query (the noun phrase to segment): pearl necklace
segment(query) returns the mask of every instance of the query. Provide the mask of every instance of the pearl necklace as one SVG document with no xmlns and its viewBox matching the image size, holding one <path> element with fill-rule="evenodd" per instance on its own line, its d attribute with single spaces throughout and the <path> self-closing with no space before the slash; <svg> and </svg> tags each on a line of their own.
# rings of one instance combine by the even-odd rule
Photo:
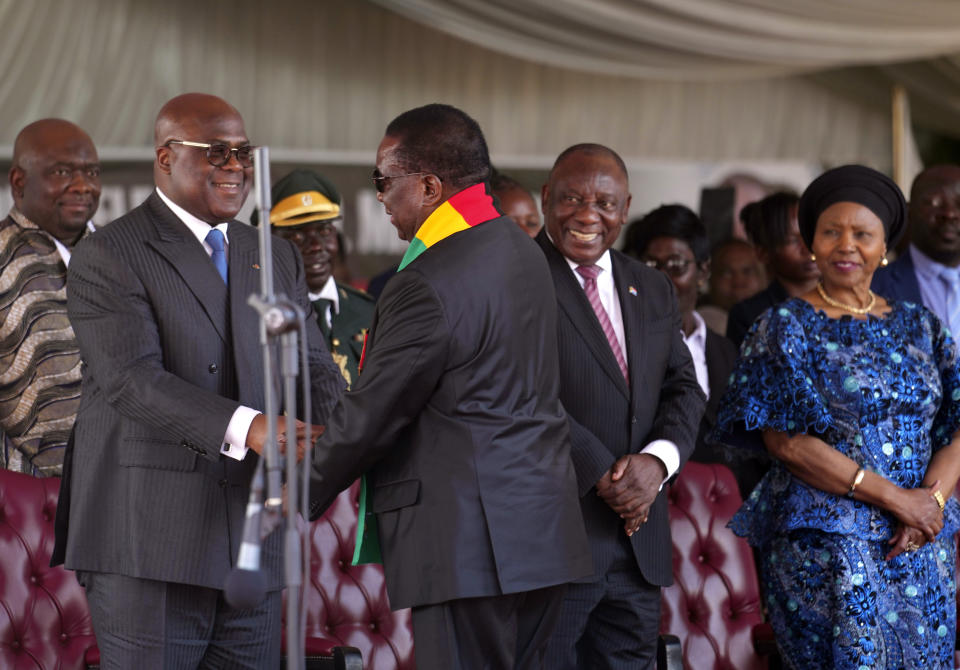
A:
<svg viewBox="0 0 960 670">
<path fill-rule="evenodd" d="M 822 299 L 828 304 L 834 307 L 846 310 L 853 313 L 862 315 L 868 313 L 874 308 L 876 301 L 876 296 L 872 291 L 868 289 L 870 297 L 868 304 L 864 307 L 858 307 L 841 302 L 829 297 L 824 288 L 821 280 L 816 286 L 817 291 Z"/>
</svg>

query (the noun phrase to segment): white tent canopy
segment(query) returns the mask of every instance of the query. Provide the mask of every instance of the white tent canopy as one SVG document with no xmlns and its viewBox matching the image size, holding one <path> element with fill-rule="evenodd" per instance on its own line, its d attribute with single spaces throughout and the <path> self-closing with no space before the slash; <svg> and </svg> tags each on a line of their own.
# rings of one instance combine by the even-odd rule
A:
<svg viewBox="0 0 960 670">
<path fill-rule="evenodd" d="M 957 62 L 948 55 L 960 51 L 960 5 L 948 1 L 832 0 L 486 0 L 378 0 L 391 10 L 362 0 L 170 0 L 160 3 L 143 0 L 0 0 L 0 117 L 5 120 L 1 143 L 8 152 L 17 128 L 44 116 L 68 117 L 90 132 L 105 158 L 151 156 L 153 118 L 163 101 L 183 91 L 198 90 L 222 95 L 242 111 L 252 140 L 272 145 L 277 156 L 321 162 L 369 163 L 386 121 L 405 109 L 437 99 L 463 107 L 481 122 L 495 158 L 505 165 L 542 166 L 571 142 L 598 141 L 614 147 L 629 160 L 753 160 L 831 163 L 858 161 L 884 168 L 890 161 L 889 91 L 883 85 L 893 77 L 915 75 L 914 117 L 947 123 L 960 89 Z M 841 73 L 805 74 L 837 66 L 849 68 Z M 903 66 L 902 60 L 933 59 Z"/>
<path fill-rule="evenodd" d="M 710 81 L 752 78 L 807 72 L 846 65 L 881 64 L 936 56 L 960 50 L 960 4 L 945 1 L 849 0 L 637 0 L 373 0 L 379 4 L 428 25 L 502 53 L 545 64 L 589 72 L 674 81 Z"/>
</svg>

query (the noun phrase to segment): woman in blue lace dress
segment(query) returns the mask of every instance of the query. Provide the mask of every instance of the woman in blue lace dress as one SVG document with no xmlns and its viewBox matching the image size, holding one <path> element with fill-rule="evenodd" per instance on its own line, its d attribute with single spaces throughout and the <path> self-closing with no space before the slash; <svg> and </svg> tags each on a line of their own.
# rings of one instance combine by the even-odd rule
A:
<svg viewBox="0 0 960 670">
<path fill-rule="evenodd" d="M 766 448 L 776 461 L 731 522 L 731 528 L 758 548 L 767 609 L 786 667 L 801 669 L 953 668 L 955 630 L 955 533 L 960 523 L 960 508 L 951 495 L 960 474 L 960 367 L 952 336 L 929 310 L 911 303 L 889 302 L 869 291 L 872 275 L 905 226 L 905 203 L 897 186 L 882 174 L 861 166 L 846 166 L 826 172 L 809 186 L 800 203 L 800 229 L 820 268 L 822 280 L 815 290 L 768 310 L 751 328 L 721 405 L 715 438 L 736 448 Z"/>
</svg>

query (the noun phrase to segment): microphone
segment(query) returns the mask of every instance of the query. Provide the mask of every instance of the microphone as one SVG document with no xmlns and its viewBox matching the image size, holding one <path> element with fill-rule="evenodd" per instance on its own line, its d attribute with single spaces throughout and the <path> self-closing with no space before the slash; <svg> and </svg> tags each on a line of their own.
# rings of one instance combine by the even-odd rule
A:
<svg viewBox="0 0 960 670">
<path fill-rule="evenodd" d="M 260 568 L 260 558 L 262 533 L 263 459 L 260 459 L 253 475 L 241 543 L 236 564 L 227 577 L 224 588 L 224 595 L 227 602 L 232 606 L 239 609 L 251 609 L 263 602 L 266 592 L 266 579 Z"/>
</svg>

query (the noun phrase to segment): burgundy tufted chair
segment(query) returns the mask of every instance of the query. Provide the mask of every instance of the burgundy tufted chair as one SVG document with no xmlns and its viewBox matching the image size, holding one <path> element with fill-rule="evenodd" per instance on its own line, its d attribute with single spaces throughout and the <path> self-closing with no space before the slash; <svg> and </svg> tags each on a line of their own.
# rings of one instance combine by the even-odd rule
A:
<svg viewBox="0 0 960 670">
<path fill-rule="evenodd" d="M 72 571 L 48 567 L 54 539 L 53 524 L 60 482 L 57 478 L 40 479 L 0 469 L 0 670 L 82 669 L 100 664 L 85 594 Z M 321 655 L 349 656 L 349 650 L 333 648 L 344 645 L 360 648 L 366 670 L 412 670 L 414 666 L 410 611 L 390 612 L 381 567 L 370 565 L 354 567 L 349 566 L 357 517 L 357 484 L 341 494 L 324 516 L 311 525 L 312 564 L 307 597 L 307 652 L 316 662 Z M 332 667 L 357 667 L 341 660 Z M 324 662 L 331 665 L 329 656 Z"/>
<path fill-rule="evenodd" d="M 385 585 L 382 567 L 378 565 L 351 566 L 357 521 L 359 484 L 355 483 L 341 494 L 323 516 L 311 525 L 311 559 L 310 582 L 305 595 L 307 608 L 306 629 L 306 653 L 328 653 L 331 645 L 346 645 L 361 649 L 364 670 L 414 670 L 413 638 L 410 610 L 391 612 Z"/>
<path fill-rule="evenodd" d="M 54 519 L 60 483 L 58 478 L 41 479 L 0 469 L 0 668 L 7 670 L 34 670 L 38 668 L 83 669 L 87 662 L 97 662 L 99 658 L 85 595 L 73 572 L 48 566 L 54 541 Z"/>
<path fill-rule="evenodd" d="M 762 621 L 758 581 L 753 555 L 747 542 L 734 534 L 725 526 L 742 503 L 733 474 L 723 465 L 688 462 L 669 492 L 669 510 L 673 547 L 673 563 L 674 585 L 663 590 L 661 630 L 678 636 L 682 642 L 686 667 L 698 669 L 733 670 L 757 670 L 768 667 L 766 661 L 755 653 L 751 637 L 753 627 Z"/>
</svg>

